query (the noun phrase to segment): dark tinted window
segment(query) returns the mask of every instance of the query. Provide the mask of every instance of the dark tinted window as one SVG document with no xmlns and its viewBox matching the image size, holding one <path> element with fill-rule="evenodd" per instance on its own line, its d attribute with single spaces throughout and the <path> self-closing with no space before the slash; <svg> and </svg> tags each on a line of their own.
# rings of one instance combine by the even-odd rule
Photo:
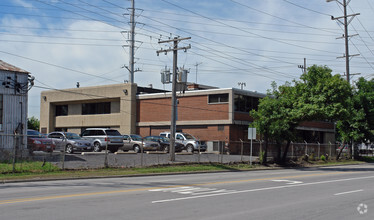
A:
<svg viewBox="0 0 374 220">
<path fill-rule="evenodd" d="M 38 131 L 32 130 L 28 130 L 27 133 L 28 136 L 34 138 L 42 138 L 42 136 Z"/>
<path fill-rule="evenodd" d="M 82 104 L 82 115 L 97 114 L 110 114 L 111 110 L 110 105 L 111 107 L 110 102 L 104 102 L 100 103 L 86 103 Z"/>
<path fill-rule="evenodd" d="M 83 132 L 82 135 L 83 136 L 88 136 L 92 135 L 92 130 L 87 130 Z"/>
<path fill-rule="evenodd" d="M 116 130 L 105 130 L 106 134 L 109 136 L 121 136 L 121 134 Z"/>
<path fill-rule="evenodd" d="M 56 116 L 67 116 L 68 114 L 68 105 L 56 105 Z"/>
<path fill-rule="evenodd" d="M 258 109 L 259 99 L 260 98 L 248 96 L 242 95 L 235 95 L 234 98 L 234 110 L 240 112 L 248 112 L 254 109 L 255 110 L 257 110 Z"/>
<path fill-rule="evenodd" d="M 230 95 L 226 94 L 211 94 L 213 95 L 209 95 L 208 99 L 209 97 L 208 103 L 227 103 L 228 101 L 228 96 Z"/>
</svg>

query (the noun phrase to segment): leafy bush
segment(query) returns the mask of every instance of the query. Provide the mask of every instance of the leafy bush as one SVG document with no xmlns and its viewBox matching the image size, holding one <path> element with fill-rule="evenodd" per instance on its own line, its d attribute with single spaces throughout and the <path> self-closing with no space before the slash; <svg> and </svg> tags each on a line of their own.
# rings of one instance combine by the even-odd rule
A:
<svg viewBox="0 0 374 220">
<path fill-rule="evenodd" d="M 321 155 L 320 159 L 323 161 L 326 161 L 326 159 L 325 155 Z"/>
</svg>

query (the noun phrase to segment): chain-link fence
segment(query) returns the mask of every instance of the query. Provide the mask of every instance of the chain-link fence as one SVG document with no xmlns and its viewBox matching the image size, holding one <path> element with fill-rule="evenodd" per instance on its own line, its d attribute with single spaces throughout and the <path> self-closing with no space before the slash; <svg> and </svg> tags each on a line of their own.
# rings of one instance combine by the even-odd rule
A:
<svg viewBox="0 0 374 220">
<path fill-rule="evenodd" d="M 239 141 L 221 142 L 213 143 L 211 148 L 204 152 L 200 152 L 188 153 L 184 151 L 175 154 L 175 161 L 171 162 L 169 154 L 163 151 L 145 151 L 142 153 L 136 153 L 132 151 L 125 152 L 121 150 L 115 153 L 104 150 L 101 152 L 93 152 L 93 146 L 84 152 L 76 151 L 70 154 L 66 140 L 62 140 L 60 145 L 56 144 L 55 140 L 46 137 L 38 139 L 31 136 L 10 134 L 6 135 L 2 134 L 0 137 L 0 157 L 1 163 L 11 165 L 13 172 L 22 172 L 28 165 L 30 161 L 39 163 L 44 170 L 69 169 L 89 169 L 109 167 L 121 168 L 150 166 L 171 164 L 208 163 L 218 163 L 259 162 L 260 152 L 265 150 L 265 143 L 262 141 Z M 290 143 L 287 153 L 287 158 L 297 159 L 307 154 L 311 158 L 319 158 L 323 155 L 329 158 L 334 158 L 339 152 L 341 148 L 338 144 L 331 144 L 305 143 Z M 278 146 L 273 143 L 269 143 L 267 147 L 267 153 L 269 160 L 276 158 L 279 152 Z M 283 143 L 280 153 L 282 157 L 287 147 Z M 369 149 L 365 151 L 366 155 L 370 155 L 374 156 L 372 150 Z M 347 149 L 342 150 L 343 155 L 348 153 Z"/>
<path fill-rule="evenodd" d="M 294 159 L 306 155 L 311 155 L 319 158 L 323 155 L 331 157 L 336 157 L 339 148 L 339 144 L 335 144 L 329 143 L 330 144 L 310 143 L 305 142 L 303 143 L 295 143 L 291 142 L 287 151 L 287 157 Z M 230 153 L 233 154 L 250 155 L 251 150 L 254 157 L 259 157 L 261 152 L 265 150 L 265 145 L 264 141 L 253 141 L 251 146 L 251 142 L 245 141 L 247 142 L 241 141 L 230 141 L 228 145 L 229 145 Z M 279 152 L 278 146 L 274 143 L 268 143 L 267 149 L 267 153 L 268 157 L 276 158 Z M 282 156 L 286 150 L 286 144 L 282 144 L 280 152 Z"/>
</svg>

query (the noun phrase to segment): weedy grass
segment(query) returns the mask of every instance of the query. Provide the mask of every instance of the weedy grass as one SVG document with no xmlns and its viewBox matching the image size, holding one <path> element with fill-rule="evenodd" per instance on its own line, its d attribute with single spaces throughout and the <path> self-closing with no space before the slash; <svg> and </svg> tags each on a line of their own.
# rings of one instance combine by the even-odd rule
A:
<svg viewBox="0 0 374 220">
<path fill-rule="evenodd" d="M 189 173 L 198 172 L 209 172 L 232 171 L 240 171 L 260 169 L 270 169 L 280 167 L 275 164 L 263 166 L 258 164 L 249 165 L 248 163 L 220 164 L 216 163 L 196 164 L 185 164 L 163 165 L 147 167 L 142 167 L 128 168 L 124 167 L 114 168 L 86 169 L 62 170 L 58 167 L 48 162 L 22 161 L 15 164 L 15 169 L 13 173 L 13 164 L 9 162 L 0 162 L 0 181 L 4 182 L 9 181 L 32 180 L 64 179 L 87 178 L 113 177 L 155 174 Z M 342 161 L 331 161 L 314 161 L 306 166 L 333 165 L 339 165 L 365 163 L 361 161 L 348 160 Z"/>
</svg>

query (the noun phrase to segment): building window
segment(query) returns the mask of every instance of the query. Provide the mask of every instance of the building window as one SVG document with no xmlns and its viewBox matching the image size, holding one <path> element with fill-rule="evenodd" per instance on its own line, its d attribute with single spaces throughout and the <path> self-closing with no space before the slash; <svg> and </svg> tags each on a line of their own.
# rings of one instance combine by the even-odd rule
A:
<svg viewBox="0 0 374 220">
<path fill-rule="evenodd" d="M 67 116 L 68 114 L 68 105 L 56 105 L 56 116 Z"/>
<path fill-rule="evenodd" d="M 2 130 L 3 118 L 3 96 L 4 95 L 0 94 L 0 130 Z"/>
<path fill-rule="evenodd" d="M 82 115 L 100 114 L 110 114 L 111 112 L 111 103 L 109 102 L 103 102 L 101 103 L 86 103 L 82 104 Z"/>
<path fill-rule="evenodd" d="M 229 94 L 211 94 L 213 95 L 209 95 L 208 99 L 208 103 L 210 104 L 217 103 L 228 103 L 228 100 Z"/>
<path fill-rule="evenodd" d="M 252 110 L 256 110 L 258 109 L 259 99 L 258 97 L 254 97 L 242 95 L 235 94 L 234 97 L 234 110 L 237 112 L 247 112 L 247 113 Z"/>
</svg>

